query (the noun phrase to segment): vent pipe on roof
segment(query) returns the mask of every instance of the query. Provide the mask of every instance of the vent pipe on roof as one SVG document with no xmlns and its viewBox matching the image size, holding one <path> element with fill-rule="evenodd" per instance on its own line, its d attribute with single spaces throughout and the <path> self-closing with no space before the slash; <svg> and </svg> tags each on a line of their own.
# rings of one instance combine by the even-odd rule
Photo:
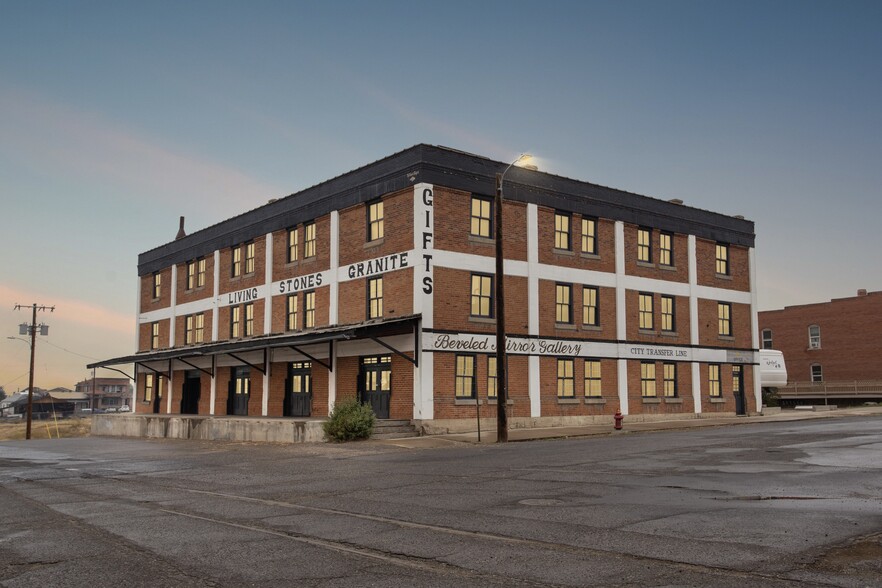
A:
<svg viewBox="0 0 882 588">
<path fill-rule="evenodd" d="M 678 205 L 682 205 L 683 204 L 683 200 L 674 198 L 676 199 L 673 199 L 669 200 L 670 203 Z"/>
<path fill-rule="evenodd" d="M 733 217 L 740 220 L 744 220 L 745 217 L 742 215 L 736 215 Z"/>
<path fill-rule="evenodd" d="M 857 294 L 857 296 L 867 296 L 867 290 L 865 289 L 858 289 Z"/>
<path fill-rule="evenodd" d="M 183 238 L 186 237 L 186 233 L 184 229 L 185 218 L 184 216 L 180 216 L 179 227 L 179 229 L 175 238 L 175 240 L 178 240 Z"/>
</svg>

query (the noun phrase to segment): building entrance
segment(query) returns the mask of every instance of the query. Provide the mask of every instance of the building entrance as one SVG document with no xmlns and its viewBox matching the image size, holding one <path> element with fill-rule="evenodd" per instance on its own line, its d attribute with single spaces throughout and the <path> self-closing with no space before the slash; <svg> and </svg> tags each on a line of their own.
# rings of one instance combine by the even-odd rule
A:
<svg viewBox="0 0 882 588">
<path fill-rule="evenodd" d="M 311 413 L 312 389 L 311 362 L 291 362 L 288 367 L 288 377 L 286 381 L 283 415 L 287 417 L 309 417 Z"/>
<path fill-rule="evenodd" d="M 359 401 L 370 406 L 378 419 L 388 419 L 390 415 L 391 385 L 391 355 L 362 357 L 360 361 L 359 379 L 358 383 Z"/>
<path fill-rule="evenodd" d="M 735 398 L 736 412 L 737 415 L 746 415 L 746 404 L 744 392 L 743 377 L 743 373 L 742 366 L 738 365 L 733 366 L 733 390 Z"/>
<path fill-rule="evenodd" d="M 232 369 L 232 377 L 229 383 L 228 400 L 228 414 L 233 415 L 248 416 L 248 404 L 250 397 L 250 369 L 247 367 L 237 367 Z"/>
<path fill-rule="evenodd" d="M 186 372 L 183 384 L 181 401 L 180 406 L 180 414 L 198 414 L 198 408 L 201 389 L 201 380 L 199 372 L 195 370 L 190 370 Z"/>
</svg>

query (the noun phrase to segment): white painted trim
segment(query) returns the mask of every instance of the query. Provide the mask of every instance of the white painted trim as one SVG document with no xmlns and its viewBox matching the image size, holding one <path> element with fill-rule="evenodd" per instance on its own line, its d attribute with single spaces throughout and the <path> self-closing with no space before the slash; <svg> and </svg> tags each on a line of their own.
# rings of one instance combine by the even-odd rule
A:
<svg viewBox="0 0 882 588">
<path fill-rule="evenodd" d="M 335 210 L 330 213 L 330 266 L 329 270 L 330 276 L 337 276 L 339 264 L 339 212 Z M 339 279 L 330 279 L 329 290 L 329 325 L 337 325 L 339 320 L 338 316 L 339 312 Z"/>
<path fill-rule="evenodd" d="M 616 339 L 623 340 L 627 338 L 627 325 L 626 288 L 624 283 L 625 277 L 625 250 L 624 223 L 620 221 L 616 221 L 614 226 L 615 228 L 614 238 L 615 244 L 615 273 L 614 277 L 616 290 Z"/>
<path fill-rule="evenodd" d="M 262 416 L 266 417 L 268 413 L 269 394 L 271 373 L 271 368 L 272 350 L 268 350 L 264 364 L 264 372 L 262 380 L 262 407 L 261 405 Z"/>
<path fill-rule="evenodd" d="M 212 368 L 213 366 L 212 372 L 213 374 L 210 380 L 210 400 L 209 415 L 215 415 L 216 391 L 216 385 L 217 381 L 216 372 L 216 360 L 214 357 L 212 360 Z"/>
<path fill-rule="evenodd" d="M 528 390 L 530 402 L 530 411 L 531 417 L 536 418 L 541 416 L 541 381 L 540 360 L 540 356 L 530 356 L 528 359 Z"/>
<path fill-rule="evenodd" d="M 539 253 L 538 206 L 534 204 L 527 204 L 527 247 L 528 269 L 528 333 L 533 336 L 538 336 L 540 331 L 539 298 L 539 276 L 540 272 Z M 530 402 L 530 413 L 533 418 L 541 417 L 541 379 L 540 362 L 538 357 L 529 357 L 528 362 L 528 391 Z"/>
<path fill-rule="evenodd" d="M 337 361 L 337 343 L 332 341 L 331 350 L 329 358 L 332 369 L 328 375 L 328 416 L 330 416 L 330 411 L 333 410 L 336 401 L 337 379 L 338 366 Z"/>
<path fill-rule="evenodd" d="M 688 235 L 688 275 L 689 297 L 690 337 L 690 343 L 696 346 L 699 342 L 698 296 L 697 291 L 697 252 L 696 239 L 694 235 Z"/>
<path fill-rule="evenodd" d="M 433 327 L 434 307 L 434 268 L 437 262 L 434 246 L 434 188 L 432 184 L 420 183 L 414 186 L 413 199 L 414 221 L 413 230 L 414 258 L 413 285 L 413 313 L 421 315 L 420 330 Z M 421 346 L 414 354 L 418 359 L 418 367 L 414 367 L 413 402 L 413 419 L 430 420 L 434 418 L 434 357 L 432 353 L 424 353 Z M 431 285 L 431 291 L 426 294 L 427 283 Z"/>
<path fill-rule="evenodd" d="M 756 349 L 760 348 L 759 341 L 758 304 L 758 295 L 756 287 L 756 275 L 757 273 L 755 248 L 749 248 L 748 252 L 749 270 L 750 289 L 751 295 L 752 347 Z M 753 367 L 753 377 L 754 393 L 757 410 L 762 410 L 762 384 L 758 367 Z M 749 415 L 749 408 L 745 407 L 748 413 Z"/>
<path fill-rule="evenodd" d="M 624 359 L 617 359 L 617 385 L 621 415 L 629 415 L 628 390 L 628 370 L 627 368 L 628 360 Z"/>
<path fill-rule="evenodd" d="M 700 363 L 691 363 L 692 369 L 692 394 L 695 414 L 701 414 L 702 411 L 701 398 Z"/>
<path fill-rule="evenodd" d="M 175 336 L 176 324 L 175 317 L 177 316 L 176 303 L 177 275 L 177 264 L 173 264 L 171 267 L 171 278 L 170 305 L 168 309 L 169 313 L 170 322 L 169 333 L 169 347 L 175 347 Z"/>
<path fill-rule="evenodd" d="M 266 236 L 265 267 L 265 294 L 263 298 L 264 302 L 264 317 L 263 334 L 268 334 L 272 332 L 272 297 L 270 294 L 270 290 L 272 282 L 273 260 L 273 234 L 269 232 Z"/>
<path fill-rule="evenodd" d="M 213 299 L 209 302 L 213 305 L 212 308 L 213 312 L 212 317 L 212 341 L 218 341 L 219 319 L 219 310 L 214 302 L 219 297 L 220 281 L 220 259 L 221 255 L 219 250 L 215 250 L 214 254 L 213 283 Z"/>
</svg>

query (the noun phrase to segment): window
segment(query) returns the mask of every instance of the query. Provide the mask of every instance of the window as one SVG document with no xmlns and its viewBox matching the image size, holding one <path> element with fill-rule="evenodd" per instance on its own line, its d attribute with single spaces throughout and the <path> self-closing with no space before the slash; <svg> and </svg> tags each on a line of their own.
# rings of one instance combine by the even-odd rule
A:
<svg viewBox="0 0 882 588">
<path fill-rule="evenodd" d="M 380 318 L 383 316 L 383 277 L 377 277 L 368 279 L 367 288 L 367 310 L 369 319 Z"/>
<path fill-rule="evenodd" d="M 309 291 L 304 294 L 304 326 L 307 328 L 314 328 L 316 323 L 315 316 L 315 291 Z"/>
<path fill-rule="evenodd" d="M 296 262 L 299 258 L 299 233 L 296 227 L 288 228 L 287 239 L 287 263 Z"/>
<path fill-rule="evenodd" d="M 470 310 L 471 316 L 489 318 L 493 316 L 493 293 L 492 289 L 493 283 L 491 276 L 479 274 L 472 274 L 471 279 L 471 287 Z"/>
<path fill-rule="evenodd" d="M 659 235 L 659 264 L 666 266 L 673 266 L 674 262 L 673 253 L 673 237 L 672 233 L 662 232 Z"/>
<path fill-rule="evenodd" d="M 718 303 L 718 334 L 721 336 L 732 336 L 731 323 L 731 303 Z"/>
<path fill-rule="evenodd" d="M 651 362 L 641 362 L 641 391 L 642 397 L 656 397 L 656 382 L 655 363 Z"/>
<path fill-rule="evenodd" d="M 720 275 L 729 275 L 730 268 L 729 265 L 729 246 L 726 244 L 717 243 L 715 248 L 716 268 L 716 273 Z"/>
<path fill-rule="evenodd" d="M 153 276 L 153 284 L 152 289 L 153 299 L 159 299 L 161 295 L 161 274 L 156 272 Z"/>
<path fill-rule="evenodd" d="M 242 336 L 241 313 L 241 306 L 230 306 L 230 338 L 237 338 Z"/>
<path fill-rule="evenodd" d="M 733 393 L 737 396 L 740 394 L 743 377 L 742 376 L 742 366 L 738 365 L 732 366 L 733 388 Z"/>
<path fill-rule="evenodd" d="M 253 242 L 245 243 L 245 268 L 244 270 L 246 274 L 254 273 L 255 269 L 255 245 Z"/>
<path fill-rule="evenodd" d="M 145 375 L 144 398 L 144 402 L 151 402 L 153 399 L 155 378 L 154 374 L 150 373 Z"/>
<path fill-rule="evenodd" d="M 158 349 L 160 346 L 160 326 L 158 322 L 151 323 L 151 332 L 150 349 Z"/>
<path fill-rule="evenodd" d="M 667 332 L 674 332 L 676 328 L 675 319 L 675 300 L 673 296 L 662 295 L 660 299 L 661 305 L 661 330 Z"/>
<path fill-rule="evenodd" d="M 198 313 L 200 314 L 190 315 L 185 318 L 185 344 L 191 344 L 200 343 L 204 342 L 204 313 Z"/>
<path fill-rule="evenodd" d="M 559 398 L 575 398 L 574 383 L 574 360 L 570 359 L 557 359 L 557 392 Z"/>
<path fill-rule="evenodd" d="M 644 293 L 639 293 L 639 312 L 638 317 L 639 329 L 646 330 L 653 330 L 653 298 L 652 294 Z"/>
<path fill-rule="evenodd" d="M 455 394 L 455 398 L 475 398 L 476 394 L 476 388 L 475 367 L 476 357 L 473 355 L 456 355 Z"/>
<path fill-rule="evenodd" d="M 814 383 L 818 383 L 823 382 L 823 375 L 822 366 L 819 364 L 811 364 L 811 381 Z"/>
<path fill-rule="evenodd" d="M 597 223 L 596 219 L 583 218 L 581 224 L 581 253 L 597 254 L 597 244 L 596 237 Z"/>
<path fill-rule="evenodd" d="M 567 250 L 571 249 L 570 232 L 570 225 L 571 219 L 569 215 L 564 213 L 555 213 L 554 220 L 555 225 L 554 232 L 554 248 L 558 249 Z"/>
<path fill-rule="evenodd" d="M 294 331 L 298 329 L 298 312 L 299 302 L 297 294 L 291 294 L 287 296 L 286 330 L 290 331 Z"/>
<path fill-rule="evenodd" d="M 384 208 L 382 200 L 367 204 L 367 240 L 372 241 L 380 239 L 384 237 Z"/>
<path fill-rule="evenodd" d="M 773 349 L 773 345 L 772 330 L 770 329 L 762 329 L 762 349 Z"/>
<path fill-rule="evenodd" d="M 638 232 L 637 234 L 638 238 L 637 261 L 640 262 L 651 263 L 652 259 L 651 254 L 651 230 L 646 228 L 638 228 Z"/>
<path fill-rule="evenodd" d="M 585 397 L 602 397 L 601 382 L 601 361 L 594 359 L 585 360 Z"/>
<path fill-rule="evenodd" d="M 187 267 L 186 290 L 193 290 L 196 285 L 196 275 L 197 263 L 195 260 L 188 262 Z"/>
<path fill-rule="evenodd" d="M 243 336 L 254 336 L 254 303 L 249 303 L 244 305 L 244 325 Z"/>
<path fill-rule="evenodd" d="M 242 275 L 242 250 L 241 246 L 237 246 L 232 248 L 231 253 L 232 258 L 231 261 L 231 277 L 238 277 Z"/>
<path fill-rule="evenodd" d="M 314 257 L 316 254 L 316 227 L 314 222 L 303 225 L 305 234 L 304 243 L 304 258 Z"/>
<path fill-rule="evenodd" d="M 471 210 L 470 233 L 471 235 L 480 237 L 491 238 L 493 227 L 492 219 L 493 209 L 493 201 L 488 198 L 473 196 L 471 200 Z"/>
<path fill-rule="evenodd" d="M 590 326 L 599 326 L 599 312 L 598 291 L 598 287 L 585 286 L 583 289 L 583 324 Z"/>
<path fill-rule="evenodd" d="M 663 392 L 665 397 L 677 397 L 678 393 L 677 388 L 677 364 L 673 363 L 663 363 Z"/>
<path fill-rule="evenodd" d="M 572 322 L 572 286 L 568 284 L 556 284 L 556 294 L 555 298 L 556 302 L 555 306 L 556 310 L 556 322 L 568 324 Z"/>
<path fill-rule="evenodd" d="M 487 365 L 488 368 L 487 393 L 488 398 L 496 398 L 498 393 L 497 390 L 497 357 L 493 356 L 488 356 Z"/>
<path fill-rule="evenodd" d="M 720 374 L 720 366 L 717 364 L 709 364 L 708 368 L 709 378 L 709 396 L 714 397 L 722 397 Z"/>
<path fill-rule="evenodd" d="M 820 325 L 811 325 L 808 330 L 809 334 L 809 349 L 821 349 L 821 342 Z"/>
<path fill-rule="evenodd" d="M 196 287 L 200 288 L 205 286 L 206 280 L 206 258 L 201 258 L 197 262 Z"/>
</svg>

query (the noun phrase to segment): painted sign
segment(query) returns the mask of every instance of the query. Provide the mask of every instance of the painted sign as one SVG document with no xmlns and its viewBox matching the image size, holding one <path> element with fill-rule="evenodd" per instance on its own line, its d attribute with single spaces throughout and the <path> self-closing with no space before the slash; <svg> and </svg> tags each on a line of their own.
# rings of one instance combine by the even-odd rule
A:
<svg viewBox="0 0 882 588">
<path fill-rule="evenodd" d="M 278 281 L 273 284 L 273 293 L 277 295 L 291 294 L 316 288 L 328 282 L 328 272 L 315 272 L 317 273 L 308 274 Z"/>
<path fill-rule="evenodd" d="M 356 263 L 351 264 L 342 268 L 341 275 L 346 276 L 349 280 L 354 279 L 372 276 L 408 267 L 410 266 L 410 252 L 403 252 Z"/>
<path fill-rule="evenodd" d="M 217 303 L 218 307 L 222 307 L 253 302 L 260 299 L 264 298 L 265 294 L 265 287 L 261 285 L 232 292 L 221 294 L 217 299 Z"/>
</svg>

